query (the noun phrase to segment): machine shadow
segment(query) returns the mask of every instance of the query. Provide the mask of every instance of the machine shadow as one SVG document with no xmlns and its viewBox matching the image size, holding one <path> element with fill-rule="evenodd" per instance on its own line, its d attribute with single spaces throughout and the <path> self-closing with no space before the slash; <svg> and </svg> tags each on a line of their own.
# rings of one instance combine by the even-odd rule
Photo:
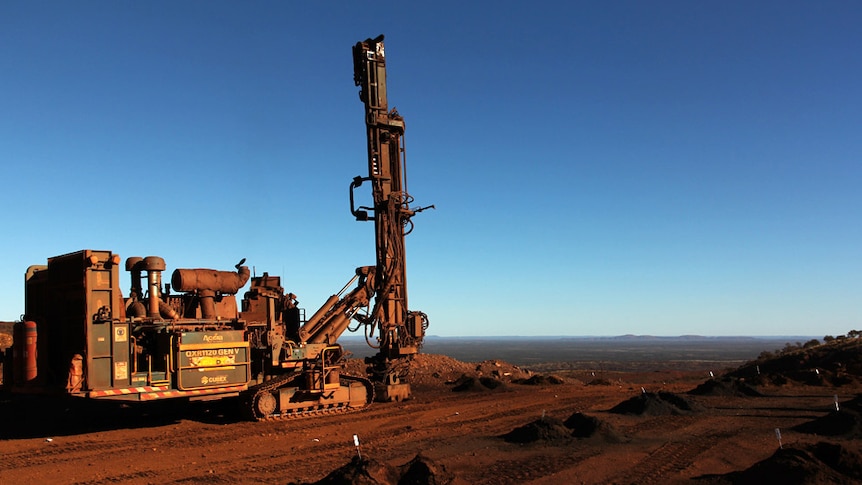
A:
<svg viewBox="0 0 862 485">
<path fill-rule="evenodd" d="M 73 436 L 96 432 L 124 429 L 152 428 L 175 424 L 185 420 L 208 424 L 228 424 L 248 420 L 240 409 L 238 399 L 224 399 L 217 401 L 193 402 L 174 400 L 142 403 L 136 402 L 102 401 L 73 398 L 60 399 L 36 396 L 13 396 L 5 395 L 0 398 L 0 439 L 14 439 L 51 438 L 59 436 Z"/>
</svg>

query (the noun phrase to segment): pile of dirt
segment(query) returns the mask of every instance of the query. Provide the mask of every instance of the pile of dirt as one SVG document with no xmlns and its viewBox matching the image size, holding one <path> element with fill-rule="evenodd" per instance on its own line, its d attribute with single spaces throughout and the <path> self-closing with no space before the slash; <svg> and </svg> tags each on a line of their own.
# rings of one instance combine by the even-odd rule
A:
<svg viewBox="0 0 862 485">
<path fill-rule="evenodd" d="M 424 455 L 418 454 L 415 458 L 406 464 L 399 467 L 400 474 L 399 485 L 443 485 L 451 483 L 454 479 L 454 475 L 446 470 L 444 466 L 436 463 L 432 460 Z"/>
<path fill-rule="evenodd" d="M 522 369 L 519 367 L 502 361 L 494 360 L 486 360 L 475 365 L 473 372 L 469 373 L 468 377 L 473 376 L 476 381 L 484 388 L 495 389 L 509 383 L 532 385 L 563 384 L 563 379 L 556 376 L 546 376 L 538 374 L 534 374 L 530 371 Z M 455 388 L 455 390 L 464 390 Z"/>
<path fill-rule="evenodd" d="M 758 386 L 767 387 L 776 386 L 774 387 L 784 386 L 790 383 L 790 381 L 784 374 L 777 372 L 771 372 L 767 374 L 759 374 L 747 377 L 739 377 L 752 386 Z M 738 376 L 739 371 L 734 371 L 730 376 Z"/>
<path fill-rule="evenodd" d="M 490 389 L 503 389 L 507 383 L 530 385 L 558 385 L 566 382 L 560 376 L 534 374 L 517 366 L 499 360 L 488 360 L 477 363 L 466 363 L 444 355 L 428 354 L 416 354 L 410 364 L 410 383 L 421 386 L 449 385 L 455 392 L 472 391 L 482 391 Z M 346 360 L 345 371 L 348 375 L 366 376 L 367 367 L 363 359 L 350 358 Z"/>
<path fill-rule="evenodd" d="M 519 384 L 532 385 L 560 385 L 565 383 L 564 379 L 558 376 L 552 375 L 548 375 L 536 374 L 526 379 L 520 379 L 512 381 Z"/>
<path fill-rule="evenodd" d="M 498 360 L 488 360 L 477 363 L 466 363 L 444 355 L 428 354 L 416 354 L 410 364 L 410 382 L 420 386 L 425 385 L 429 386 L 444 385 L 452 386 L 454 392 L 479 391 L 504 388 L 508 383 L 527 385 L 560 385 L 566 382 L 563 378 L 552 374 L 547 375 L 537 374 L 514 365 Z M 363 359 L 347 359 L 345 371 L 348 375 L 366 376 L 367 366 Z"/>
<path fill-rule="evenodd" d="M 609 380 L 601 378 L 595 378 L 586 383 L 586 385 L 591 386 L 609 386 L 613 384 L 609 381 Z"/>
<path fill-rule="evenodd" d="M 845 407 L 838 410 L 832 410 L 826 415 L 796 426 L 793 429 L 800 432 L 822 436 L 839 437 L 851 439 L 862 438 L 862 415 L 854 409 Z"/>
<path fill-rule="evenodd" d="M 448 356 L 433 354 L 420 354 L 414 356 L 410 364 L 410 382 L 417 385 L 426 385 L 431 386 L 461 384 L 464 377 L 475 379 L 476 389 L 482 388 L 497 388 L 500 384 L 509 382 L 526 383 L 533 375 L 530 371 L 522 369 L 517 366 L 502 361 L 488 360 L 477 363 L 462 362 Z M 349 375 L 365 376 L 368 368 L 363 359 L 348 358 L 344 369 Z M 558 377 L 546 377 L 546 382 L 553 383 L 557 380 L 563 381 Z"/>
<path fill-rule="evenodd" d="M 531 443 L 539 441 L 551 443 L 566 443 L 571 441 L 572 437 L 572 431 L 568 428 L 558 419 L 546 416 L 520 427 L 514 429 L 501 437 L 506 441 L 512 443 Z"/>
<path fill-rule="evenodd" d="M 437 385 L 453 381 L 462 375 L 475 373 L 475 364 L 465 363 L 445 355 L 429 354 L 417 354 L 413 359 L 410 366 L 412 382 L 419 384 Z"/>
<path fill-rule="evenodd" d="M 597 438 L 603 441 L 617 443 L 626 441 L 625 436 L 619 432 L 610 424 L 595 417 L 576 412 L 563 422 L 563 425 L 570 429 L 573 437 L 581 439 Z"/>
<path fill-rule="evenodd" d="M 409 462 L 399 467 L 394 467 L 367 457 L 356 456 L 348 463 L 332 472 L 322 479 L 312 485 L 447 485 L 453 481 L 454 476 L 446 470 L 444 466 L 438 464 L 429 458 L 419 454 Z"/>
<path fill-rule="evenodd" d="M 648 392 L 644 392 L 641 394 L 631 398 L 618 404 L 608 411 L 617 414 L 640 415 L 656 416 L 667 415 L 679 415 L 690 414 L 700 410 L 699 406 L 680 396 L 669 392 L 660 392 L 656 393 Z"/>
<path fill-rule="evenodd" d="M 520 367 L 498 360 L 486 360 L 476 364 L 474 370 L 477 376 L 481 377 L 485 376 L 508 382 L 528 379 L 532 376 L 532 372 L 520 368 Z"/>
<path fill-rule="evenodd" d="M 552 417 L 546 416 L 520 427 L 514 429 L 508 433 L 501 436 L 506 442 L 523 444 L 527 443 L 542 442 L 554 444 L 564 444 L 572 442 L 574 438 L 581 440 L 590 439 L 614 443 L 625 442 L 626 438 L 609 424 L 594 417 L 585 415 L 577 411 L 564 421 Z"/>
<path fill-rule="evenodd" d="M 718 479 L 720 483 L 746 484 L 758 483 L 807 484 L 840 483 L 858 483 L 862 478 L 862 457 L 859 453 L 857 445 L 853 447 L 825 442 L 821 442 L 811 445 L 791 445 L 778 450 L 771 456 L 743 471 L 718 476 L 704 477 Z"/>
<path fill-rule="evenodd" d="M 699 385 L 695 389 L 688 391 L 688 394 L 695 395 L 724 396 L 747 396 L 751 397 L 762 396 L 762 394 L 749 384 L 739 379 L 729 377 L 725 377 L 721 379 L 710 379 Z"/>
<path fill-rule="evenodd" d="M 313 483 L 316 485 L 394 485 L 398 483 L 399 475 L 395 468 L 367 457 L 362 457 L 354 456 L 350 462 L 343 466 L 333 471 L 322 479 Z"/>
<path fill-rule="evenodd" d="M 452 385 L 452 391 L 456 392 L 475 391 L 493 390 L 506 388 L 503 381 L 490 377 L 473 377 L 465 374 L 450 383 L 446 383 Z"/>
</svg>

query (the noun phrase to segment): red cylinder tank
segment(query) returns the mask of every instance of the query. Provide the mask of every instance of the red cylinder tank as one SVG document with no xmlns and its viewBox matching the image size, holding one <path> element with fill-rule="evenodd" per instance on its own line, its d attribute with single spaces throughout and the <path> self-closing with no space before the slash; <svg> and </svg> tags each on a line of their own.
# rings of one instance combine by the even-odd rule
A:
<svg viewBox="0 0 862 485">
<path fill-rule="evenodd" d="M 35 322 L 31 321 L 19 322 L 14 323 L 13 330 L 13 381 L 16 386 L 22 386 L 32 382 L 36 379 L 37 375 L 36 344 L 37 346 L 37 326 Z"/>
<path fill-rule="evenodd" d="M 37 324 L 32 321 L 26 321 L 24 324 L 23 370 L 24 384 L 32 383 L 36 378 L 38 373 L 37 360 Z"/>
</svg>

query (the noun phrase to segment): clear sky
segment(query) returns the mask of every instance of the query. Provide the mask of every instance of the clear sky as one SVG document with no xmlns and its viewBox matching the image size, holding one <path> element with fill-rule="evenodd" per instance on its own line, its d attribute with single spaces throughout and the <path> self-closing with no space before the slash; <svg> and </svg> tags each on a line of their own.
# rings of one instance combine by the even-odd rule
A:
<svg viewBox="0 0 862 485">
<path fill-rule="evenodd" d="M 124 256 L 162 255 L 169 267 L 231 269 L 243 256 L 256 271 L 283 275 L 285 284 L 311 312 L 347 282 L 356 266 L 374 264 L 372 224 L 355 222 L 348 210 L 348 185 L 353 176 L 367 174 L 363 109 L 353 82 L 351 47 L 359 40 L 386 34 L 390 103 L 405 117 L 409 188 L 418 205 L 436 204 L 437 210 L 420 213 L 407 240 L 410 308 L 429 313 L 433 335 L 826 335 L 862 327 L 862 3 L 853 1 L 469 2 L 293 2 L 151 1 L 0 2 L 0 202 L 3 206 L 0 269 L 0 320 L 15 320 L 23 311 L 23 275 L 28 265 L 83 248 L 112 250 Z"/>
</svg>

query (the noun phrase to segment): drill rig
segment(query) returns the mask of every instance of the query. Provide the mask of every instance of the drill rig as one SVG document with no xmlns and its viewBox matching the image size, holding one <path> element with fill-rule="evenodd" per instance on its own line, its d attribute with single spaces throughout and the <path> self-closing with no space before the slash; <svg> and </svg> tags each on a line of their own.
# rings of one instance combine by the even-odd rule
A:
<svg viewBox="0 0 862 485">
<path fill-rule="evenodd" d="M 4 386 L 14 394 L 48 394 L 111 400 L 142 401 L 179 398 L 198 401 L 238 396 L 249 416 L 257 420 L 290 418 L 363 409 L 375 399 L 400 400 L 410 397 L 409 361 L 420 349 L 428 321 L 424 313 L 407 311 L 404 236 L 412 230 L 411 216 L 427 208 L 411 210 L 412 199 L 406 192 L 402 117 L 387 108 L 383 36 L 358 43 L 353 49 L 355 80 L 366 109 L 369 176 L 354 178 L 350 185 L 351 214 L 358 220 L 375 222 L 376 265 L 359 267 L 349 282 L 307 319 L 294 293 L 286 292 L 278 275 L 253 276 L 242 259 L 231 272 L 208 269 L 175 269 L 168 285 L 162 282 L 166 261 L 158 256 L 126 258 L 125 267 L 131 281 L 128 298 L 122 295 L 120 279 L 121 257 L 114 252 L 88 249 L 49 258 L 46 265 L 30 265 L 25 275 L 25 313 L 14 329 L 14 342 L 4 364 Z M 345 330 L 355 331 L 363 326 L 367 341 L 379 351 L 367 361 L 369 378 L 344 373 L 347 353 L 337 341 Z M 354 190 L 367 181 L 372 186 L 372 206 L 355 206 Z M 251 284 L 238 305 L 235 296 L 250 279 Z"/>
<path fill-rule="evenodd" d="M 374 288 L 375 302 L 371 313 L 360 320 L 365 324 L 367 338 L 378 332 L 377 343 L 378 353 L 367 360 L 371 376 L 383 400 L 400 400 L 410 397 L 409 362 L 421 347 L 428 324 L 427 314 L 408 310 L 405 256 L 405 236 L 413 230 L 412 216 L 433 206 L 411 209 L 412 197 L 407 193 L 406 160 L 403 146 L 404 120 L 394 108 L 390 111 L 388 107 L 385 56 L 382 34 L 376 38 L 357 43 L 353 49 L 355 84 L 360 87 L 359 97 L 364 104 L 367 133 L 368 176 L 354 178 L 350 185 L 351 212 L 358 221 L 373 221 L 375 230 L 376 258 Z M 354 193 L 365 182 L 371 182 L 373 205 L 356 207 Z"/>
</svg>

